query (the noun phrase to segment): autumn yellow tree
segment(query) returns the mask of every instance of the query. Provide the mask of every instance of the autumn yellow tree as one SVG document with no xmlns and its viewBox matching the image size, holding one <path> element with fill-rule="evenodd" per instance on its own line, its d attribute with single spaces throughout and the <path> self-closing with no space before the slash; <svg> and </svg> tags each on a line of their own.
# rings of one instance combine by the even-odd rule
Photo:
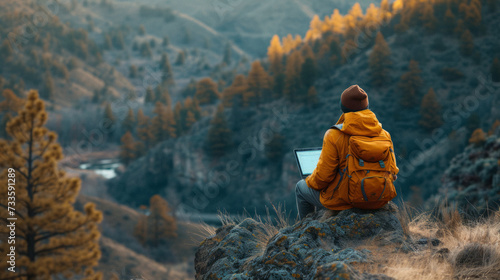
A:
<svg viewBox="0 0 500 280">
<path fill-rule="evenodd" d="M 156 246 L 169 238 L 173 238 L 177 237 L 177 224 L 175 219 L 171 214 L 171 210 L 167 202 L 160 195 L 153 195 L 150 200 L 149 215 L 143 215 L 139 220 L 135 228 L 134 233 L 135 237 L 144 245 L 149 246 Z"/>
<path fill-rule="evenodd" d="M 486 134 L 481 128 L 477 128 L 472 134 L 469 140 L 469 143 L 475 145 L 475 146 L 479 146 L 485 143 L 486 141 Z"/>
<path fill-rule="evenodd" d="M 7 124 L 7 130 L 13 141 L 0 140 L 0 166 L 2 170 L 0 178 L 4 183 L 11 182 L 13 186 L 0 188 L 0 216 L 14 218 L 14 221 L 1 220 L 0 232 L 1 240 L 7 240 L 6 222 L 15 222 L 16 230 L 16 274 L 9 272 L 6 267 L 8 263 L 3 260 L 0 264 L 0 279 L 24 279 L 28 280 L 47 279 L 62 275 L 67 279 L 83 277 L 78 279 L 101 279 L 101 274 L 93 271 L 93 267 L 97 265 L 100 255 L 98 242 L 100 235 L 97 225 L 102 219 L 102 213 L 97 211 L 92 203 L 85 204 L 84 213 L 74 210 L 73 205 L 80 189 L 80 179 L 67 177 L 64 171 L 59 169 L 57 163 L 63 157 L 61 147 L 56 141 L 56 134 L 44 127 L 47 119 L 43 101 L 39 99 L 38 92 L 31 90 L 24 108 Z M 3 241 L 0 245 L 0 252 L 3 257 L 10 252 L 9 244 Z M 15 201 L 7 198 L 13 195 L 15 192 Z"/>
<path fill-rule="evenodd" d="M 272 38 L 267 54 L 270 65 L 270 71 L 274 76 L 282 71 L 282 69 L 283 47 L 282 47 L 279 36 L 275 34 Z"/>
<path fill-rule="evenodd" d="M 247 91 L 248 87 L 245 76 L 241 74 L 238 74 L 234 79 L 233 83 L 223 91 L 222 96 L 222 101 L 225 107 L 229 108 L 229 107 L 233 106 L 234 99 L 238 97 L 242 97 L 245 92 Z"/>
<path fill-rule="evenodd" d="M 371 53 L 369 57 L 369 67 L 373 85 L 379 87 L 383 85 L 388 80 L 389 74 L 389 69 L 392 64 L 390 57 L 391 54 L 390 49 L 382 34 L 379 31 L 376 37 L 375 44 Z"/>
<path fill-rule="evenodd" d="M 270 78 L 258 60 L 252 63 L 248 76 L 246 80 L 247 86 L 247 90 L 243 96 L 243 101 L 245 105 L 253 105 L 258 104 L 264 99 L 269 99 L 270 87 Z"/>
<path fill-rule="evenodd" d="M 420 109 L 420 113 L 421 117 L 419 123 L 424 129 L 431 130 L 440 127 L 443 123 L 441 115 L 441 106 L 438 101 L 435 92 L 431 87 L 427 94 L 423 97 Z"/>
</svg>

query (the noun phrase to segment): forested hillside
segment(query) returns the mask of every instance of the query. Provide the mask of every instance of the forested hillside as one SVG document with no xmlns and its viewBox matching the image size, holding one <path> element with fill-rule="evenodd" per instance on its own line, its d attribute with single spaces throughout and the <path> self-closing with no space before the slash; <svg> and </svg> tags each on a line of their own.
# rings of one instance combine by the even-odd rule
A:
<svg viewBox="0 0 500 280">
<path fill-rule="evenodd" d="M 489 130 L 494 121 L 500 118 L 498 110 L 498 47 L 498 14 L 495 1 L 440 1 L 424 2 L 414 1 L 382 2 L 379 7 L 371 4 L 365 12 L 357 3 L 345 16 L 336 11 L 322 20 L 318 17 L 313 18 L 308 32 L 303 36 L 289 35 L 281 38 L 276 36 L 271 40 L 267 59 L 254 61 L 248 73 L 236 76 L 231 84 L 219 92 L 206 80 L 200 80 L 192 94 L 203 112 L 210 112 L 211 116 L 203 117 L 184 135 L 156 146 L 152 152 L 130 164 L 126 172 L 110 183 L 110 193 L 124 203 L 139 204 L 151 194 L 163 191 L 174 193 L 183 206 L 192 210 L 213 211 L 223 206 L 231 211 L 241 211 L 245 209 L 261 209 L 265 202 L 287 201 L 293 208 L 293 189 L 298 177 L 291 151 L 297 147 L 320 146 L 323 134 L 340 117 L 339 100 L 340 93 L 351 84 L 357 83 L 369 93 L 370 107 L 393 137 L 401 171 L 398 183 L 399 194 L 406 198 L 416 193 L 422 200 L 438 191 L 441 177 L 451 158 L 465 146 L 473 131 L 478 128 Z"/>
</svg>

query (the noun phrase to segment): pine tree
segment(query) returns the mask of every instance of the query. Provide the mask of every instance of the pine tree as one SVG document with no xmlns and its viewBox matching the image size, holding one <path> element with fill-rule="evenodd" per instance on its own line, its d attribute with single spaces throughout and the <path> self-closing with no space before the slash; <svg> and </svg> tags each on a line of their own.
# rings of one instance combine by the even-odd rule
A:
<svg viewBox="0 0 500 280">
<path fill-rule="evenodd" d="M 150 45 L 148 41 L 144 42 L 140 45 L 140 52 L 141 56 L 149 58 L 152 57 L 152 51 Z"/>
<path fill-rule="evenodd" d="M 391 54 L 390 49 L 383 36 L 379 31 L 376 37 L 375 44 L 371 53 L 369 57 L 369 66 L 373 85 L 379 87 L 383 86 L 389 77 L 389 69 L 392 64 L 390 57 Z"/>
<path fill-rule="evenodd" d="M 4 91 L 3 89 L 2 95 L 4 99 L 0 104 L 0 111 L 3 112 L 9 112 L 16 113 L 21 109 L 23 108 L 25 101 L 17 96 L 13 91 L 9 89 L 5 89 Z"/>
<path fill-rule="evenodd" d="M 131 132 L 127 131 L 121 138 L 121 142 L 122 144 L 120 148 L 120 159 L 122 163 L 126 166 L 136 158 L 137 150 L 136 144 L 133 136 Z"/>
<path fill-rule="evenodd" d="M 222 63 L 226 65 L 230 65 L 231 63 L 231 44 L 229 43 L 228 42 L 225 46 L 223 59 L 222 62 Z"/>
<path fill-rule="evenodd" d="M 175 106 L 174 107 L 174 112 L 173 112 L 176 125 L 176 134 L 179 136 L 183 134 L 186 129 L 185 130 L 185 125 L 186 111 L 183 107 L 181 102 L 177 102 Z"/>
<path fill-rule="evenodd" d="M 266 144 L 265 149 L 265 153 L 267 158 L 272 162 L 280 162 L 282 159 L 285 153 L 284 146 L 285 139 L 281 134 L 277 133 L 275 134 L 274 134 L 272 139 Z"/>
<path fill-rule="evenodd" d="M 287 62 L 285 72 L 285 80 L 284 93 L 286 97 L 292 101 L 297 102 L 301 101 L 300 95 L 301 95 L 303 89 L 301 83 L 300 74 L 303 62 L 303 58 L 299 51 L 295 51 L 287 58 Z"/>
<path fill-rule="evenodd" d="M 316 88 L 313 86 L 311 86 L 308 91 L 307 94 L 307 103 L 313 107 L 318 104 L 318 98 Z"/>
<path fill-rule="evenodd" d="M 175 83 L 174 81 L 172 68 L 169 61 L 167 53 L 163 53 L 161 59 L 159 63 L 160 70 L 162 71 L 162 84 L 167 85 L 174 85 Z"/>
<path fill-rule="evenodd" d="M 270 83 L 270 78 L 258 60 L 252 63 L 247 79 L 246 78 L 247 90 L 243 96 L 243 101 L 245 106 L 259 104 L 263 100 L 269 100 L 270 98 L 269 94 L 271 86 Z"/>
<path fill-rule="evenodd" d="M 495 57 L 492 63 L 490 70 L 493 82 L 500 82 L 500 63 L 499 59 Z"/>
<path fill-rule="evenodd" d="M 449 8 L 448 8 L 445 13 L 443 22 L 444 28 L 446 33 L 452 35 L 456 27 L 456 18 L 451 9 Z"/>
<path fill-rule="evenodd" d="M 122 127 L 123 127 L 125 131 L 133 132 L 136 125 L 136 122 L 134 114 L 132 109 L 130 107 L 127 114 L 122 123 Z"/>
<path fill-rule="evenodd" d="M 145 98 L 144 102 L 147 104 L 151 104 L 155 103 L 156 99 L 156 98 L 155 94 L 153 90 L 149 85 L 146 90 Z"/>
<path fill-rule="evenodd" d="M 149 215 L 142 215 L 137 224 L 134 231 L 135 236 L 143 245 L 150 246 L 157 246 L 167 239 L 177 237 L 177 224 L 175 219 L 171 214 L 171 209 L 166 201 L 158 195 L 153 195 L 150 200 Z"/>
<path fill-rule="evenodd" d="M 275 34 L 272 38 L 267 54 L 270 65 L 270 71 L 274 76 L 282 71 L 282 69 L 283 47 L 282 47 L 279 36 Z"/>
<path fill-rule="evenodd" d="M 7 124 L 7 130 L 13 141 L 0 140 L 0 156 L 1 180 L 7 184 L 8 180 L 15 178 L 15 186 L 0 188 L 0 216 L 16 218 L 16 273 L 7 271 L 7 262 L 0 263 L 0 279 L 51 279 L 63 275 L 68 279 L 102 279 L 101 273 L 94 273 L 92 268 L 97 265 L 100 255 L 98 240 L 100 236 L 97 225 L 102 220 L 102 215 L 91 202 L 85 205 L 84 213 L 74 210 L 73 206 L 80 189 L 80 179 L 73 177 L 67 177 L 64 171 L 60 170 L 57 163 L 63 158 L 62 149 L 56 140 L 57 135 L 44 127 L 47 117 L 43 102 L 36 91 L 31 90 L 24 108 Z M 10 251 L 10 245 L 3 241 L 0 245 L 0 253 L 5 257 Z M 5 242 L 7 238 L 6 229 L 7 221 L 2 218 L 0 235 Z M 9 203 L 8 192 L 13 192 L 15 187 L 15 203 Z M 8 211 L 8 206 L 15 208 Z"/>
<path fill-rule="evenodd" d="M 423 97 L 420 109 L 421 118 L 419 122 L 420 126 L 428 130 L 432 130 L 441 126 L 443 123 L 441 116 L 441 106 L 438 102 L 436 95 L 433 89 L 434 88 L 430 88 L 429 92 Z"/>
<path fill-rule="evenodd" d="M 137 78 L 138 76 L 138 70 L 136 66 L 135 65 L 131 65 L 129 68 L 129 77 L 132 78 Z"/>
<path fill-rule="evenodd" d="M 423 6 L 423 10 L 420 19 L 422 22 L 425 29 L 429 32 L 434 32 L 436 28 L 437 22 L 437 20 L 434 13 L 434 6 L 435 4 L 430 2 L 426 2 L 422 4 Z"/>
<path fill-rule="evenodd" d="M 106 103 L 104 114 L 104 118 L 110 121 L 110 123 L 114 125 L 116 121 L 116 119 L 113 113 L 110 103 Z"/>
<path fill-rule="evenodd" d="M 41 97 L 45 99 L 50 101 L 54 101 L 55 96 L 55 87 L 53 79 L 51 74 L 47 71 L 45 74 L 43 84 L 42 93 Z"/>
<path fill-rule="evenodd" d="M 231 131 L 228 126 L 224 113 L 224 109 L 223 105 L 219 105 L 215 114 L 210 124 L 210 127 L 208 133 L 208 152 L 214 157 L 219 157 L 224 155 L 228 149 L 232 146 L 232 142 Z"/>
<path fill-rule="evenodd" d="M 158 143 L 176 137 L 176 125 L 173 113 L 170 107 L 166 106 L 162 103 L 158 101 L 155 105 L 154 113 L 157 114 L 153 118 L 151 124 L 151 129 L 150 127 L 151 132 L 154 136 L 153 141 L 154 143 Z"/>
<path fill-rule="evenodd" d="M 222 101 L 224 105 L 224 107 L 228 108 L 232 106 L 233 105 L 233 101 L 237 96 L 242 97 L 244 93 L 248 90 L 248 87 L 245 76 L 241 74 L 238 74 L 234 79 L 233 83 L 223 91 L 222 96 Z"/>
<path fill-rule="evenodd" d="M 179 50 L 176 60 L 175 65 L 184 65 L 186 57 L 186 56 L 185 52 L 181 50 L 180 52 Z"/>
<path fill-rule="evenodd" d="M 315 62 L 313 58 L 309 57 L 307 57 L 301 67 L 301 70 L 300 75 L 303 86 L 308 89 L 313 85 L 317 77 L 317 72 Z"/>
<path fill-rule="evenodd" d="M 473 54 L 474 50 L 474 42 L 472 34 L 468 29 L 466 29 L 461 36 L 460 41 L 460 50 L 463 56 L 470 56 Z"/>
<path fill-rule="evenodd" d="M 401 97 L 400 101 L 401 105 L 406 107 L 410 107 L 414 105 L 419 92 L 423 82 L 420 76 L 421 71 L 417 62 L 413 60 L 410 60 L 408 68 L 409 68 L 408 72 L 404 73 L 401 77 L 398 86 L 400 91 Z"/>
<path fill-rule="evenodd" d="M 168 88 L 158 85 L 156 89 L 155 96 L 155 101 L 159 101 L 166 105 L 167 107 L 171 107 L 172 105 L 172 103 L 169 91 L 168 92 Z"/>
<path fill-rule="evenodd" d="M 137 141 L 137 152 L 138 156 L 142 156 L 147 150 L 151 148 L 154 142 L 154 138 L 153 131 L 150 129 L 149 118 L 148 116 L 144 115 L 142 109 L 139 109 L 137 113 L 137 126 L 136 131 L 139 141 Z"/>
<path fill-rule="evenodd" d="M 208 104 L 213 104 L 219 97 L 218 88 L 216 83 L 210 78 L 204 78 L 197 82 L 195 97 L 201 105 Z"/>
</svg>

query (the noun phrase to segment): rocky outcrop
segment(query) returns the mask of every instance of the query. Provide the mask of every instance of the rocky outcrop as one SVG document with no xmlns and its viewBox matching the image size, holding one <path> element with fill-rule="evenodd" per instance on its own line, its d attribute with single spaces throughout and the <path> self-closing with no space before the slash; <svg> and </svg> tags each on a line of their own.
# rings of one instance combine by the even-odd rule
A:
<svg viewBox="0 0 500 280">
<path fill-rule="evenodd" d="M 456 203 L 457 208 L 472 214 L 481 214 L 487 209 L 497 209 L 500 198 L 500 135 L 492 135 L 486 139 L 485 143 L 469 145 L 464 151 L 453 158 L 445 172 L 442 181 L 442 186 L 439 193 L 428 202 L 428 207 L 434 207 L 445 201 L 450 204 Z"/>
<path fill-rule="evenodd" d="M 316 279 L 393 279 L 384 275 L 375 275 L 357 272 L 352 264 L 369 261 L 371 253 L 367 248 L 357 250 L 352 248 L 356 243 L 360 244 L 368 239 L 382 246 L 395 243 L 402 244 L 404 240 L 403 229 L 395 214 L 397 210 L 396 206 L 391 203 L 380 210 L 367 210 L 351 209 L 342 211 L 336 215 L 331 211 L 320 212 L 310 215 L 296 224 L 282 229 L 265 243 L 261 238 L 266 231 L 265 225 L 250 218 L 244 220 L 236 225 L 226 225 L 218 229 L 215 235 L 209 237 L 201 243 L 196 253 L 195 261 L 196 279 Z"/>
</svg>

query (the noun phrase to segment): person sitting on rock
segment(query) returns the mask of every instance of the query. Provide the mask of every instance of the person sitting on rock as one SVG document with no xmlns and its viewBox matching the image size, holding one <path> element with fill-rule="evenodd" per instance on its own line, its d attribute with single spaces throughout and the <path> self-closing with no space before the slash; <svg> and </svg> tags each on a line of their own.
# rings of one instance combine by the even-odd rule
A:
<svg viewBox="0 0 500 280">
<path fill-rule="evenodd" d="M 296 199 L 299 218 L 303 218 L 316 209 L 344 210 L 349 208 L 376 209 L 381 208 L 396 196 L 396 191 L 393 183 L 397 178 L 398 169 L 396 163 L 393 144 L 389 133 L 383 129 L 375 114 L 369 109 L 368 94 L 357 85 L 352 85 L 341 94 L 340 105 L 343 112 L 336 124 L 325 132 L 321 154 L 315 170 L 304 180 L 300 180 L 296 186 Z"/>
</svg>

